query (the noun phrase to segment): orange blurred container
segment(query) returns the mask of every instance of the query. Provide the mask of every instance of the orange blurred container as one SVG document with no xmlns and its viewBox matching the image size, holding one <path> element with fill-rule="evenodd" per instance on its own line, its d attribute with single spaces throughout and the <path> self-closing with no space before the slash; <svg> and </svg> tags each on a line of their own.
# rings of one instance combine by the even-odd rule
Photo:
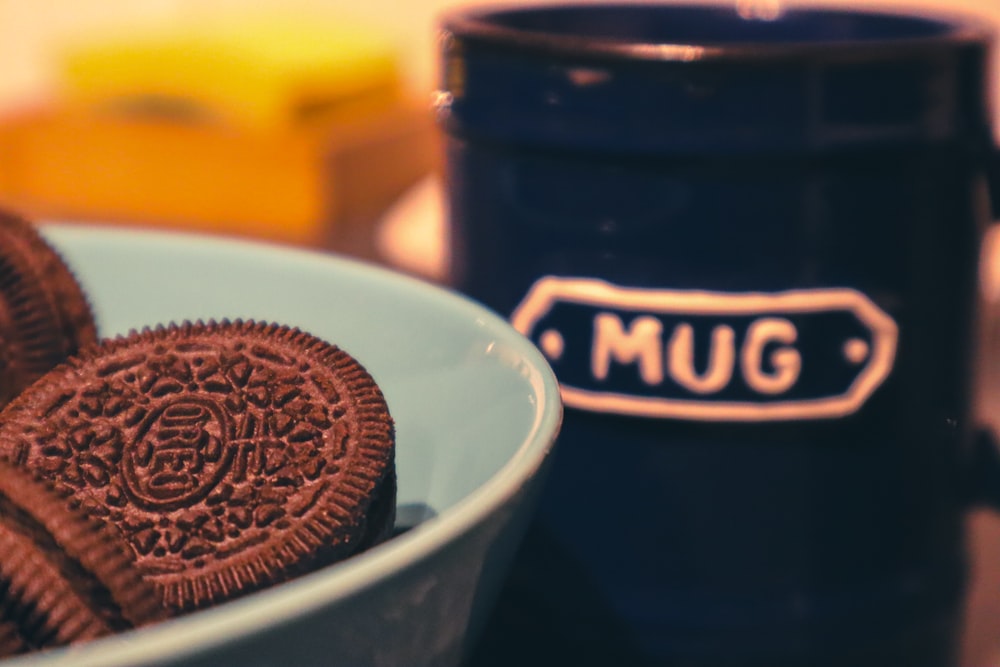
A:
<svg viewBox="0 0 1000 667">
<path fill-rule="evenodd" d="M 0 122 L 0 203 L 36 218 L 117 221 L 253 236 L 297 244 L 331 245 L 338 234 L 338 227 L 371 217 L 433 165 L 432 126 L 422 110 L 398 109 L 392 112 L 312 131 L 251 132 L 245 129 L 53 110 L 21 115 Z"/>
</svg>

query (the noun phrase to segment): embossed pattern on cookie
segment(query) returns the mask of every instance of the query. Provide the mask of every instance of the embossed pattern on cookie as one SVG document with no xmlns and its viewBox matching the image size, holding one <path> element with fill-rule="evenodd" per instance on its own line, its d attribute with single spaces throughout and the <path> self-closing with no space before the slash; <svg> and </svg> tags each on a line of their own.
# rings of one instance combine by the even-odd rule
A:
<svg viewBox="0 0 1000 667">
<path fill-rule="evenodd" d="M 205 607 L 351 555 L 389 527 L 369 524 L 369 519 L 392 523 L 395 486 L 393 426 L 384 398 L 368 372 L 346 352 L 297 329 L 257 322 L 191 322 L 144 330 L 103 343 L 58 368 L 23 393 L 0 414 L 0 454 L 53 480 L 86 512 L 116 525 L 127 537 L 142 576 L 155 584 L 170 613 Z"/>
<path fill-rule="evenodd" d="M 30 383 L 80 349 L 97 341 L 97 333 L 90 307 L 77 281 L 58 253 L 40 236 L 31 223 L 10 213 L 0 212 L 0 406 L 8 402 Z"/>
</svg>

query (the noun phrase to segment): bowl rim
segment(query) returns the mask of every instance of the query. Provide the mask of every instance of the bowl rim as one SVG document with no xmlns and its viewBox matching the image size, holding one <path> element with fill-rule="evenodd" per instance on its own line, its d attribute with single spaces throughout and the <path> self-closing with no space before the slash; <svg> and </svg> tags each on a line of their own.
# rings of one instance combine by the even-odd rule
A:
<svg viewBox="0 0 1000 667">
<path fill-rule="evenodd" d="M 348 598 L 373 583 L 383 581 L 424 560 L 477 525 L 516 494 L 525 481 L 537 474 L 550 453 L 561 425 L 563 408 L 555 375 L 538 349 L 501 317 L 480 304 L 452 290 L 394 270 L 328 252 L 197 232 L 128 228 L 117 225 L 47 222 L 39 223 L 40 232 L 61 252 L 63 244 L 114 238 L 135 238 L 150 247 L 197 242 L 199 247 L 266 255 L 291 262 L 329 265 L 331 269 L 398 290 L 469 318 L 479 327 L 493 331 L 525 359 L 524 376 L 536 394 L 534 421 L 519 447 L 488 480 L 448 508 L 409 531 L 352 558 L 226 603 L 147 626 L 81 644 L 17 656 L 1 663 L 13 667 L 69 665 L 100 665 L 109 667 L 178 659 L 208 651 L 226 642 L 253 635 L 268 628 L 280 626 L 339 600 Z"/>
</svg>

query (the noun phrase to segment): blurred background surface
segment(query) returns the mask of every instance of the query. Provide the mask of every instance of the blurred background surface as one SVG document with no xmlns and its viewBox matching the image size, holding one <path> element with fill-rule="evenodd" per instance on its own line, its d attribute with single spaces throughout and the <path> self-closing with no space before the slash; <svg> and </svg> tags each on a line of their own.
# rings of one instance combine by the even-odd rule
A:
<svg viewBox="0 0 1000 667">
<path fill-rule="evenodd" d="M 436 16 L 458 2 L 441 0 L 5 0 L 0 2 L 0 201 L 39 219 L 81 219 L 202 229 L 330 249 L 414 271 L 432 279 L 441 279 L 442 211 L 433 175 L 440 164 L 430 104 L 437 73 Z M 1000 667 L 1000 517 L 977 511 L 969 517 L 973 575 L 963 663 L 970 667 Z M 845 0 L 807 3 L 791 0 L 785 6 L 813 5 L 972 13 L 1000 29 L 1000 0 Z M 984 413 L 1000 412 L 1000 373 L 991 371 L 982 396 Z M 989 294 L 1000 295 L 1000 245 L 986 253 Z M 262 16 L 282 18 L 228 40 L 219 35 Z M 262 75 L 227 87 L 237 77 L 225 64 L 235 61 Z M 394 213 L 389 246 L 374 242 L 389 213 Z M 169 81 L 175 88 L 144 88 L 143 81 Z M 1000 109 L 1000 74 L 995 74 L 994 109 Z M 988 327 L 994 347 L 1000 346 L 1000 329 Z"/>
<path fill-rule="evenodd" d="M 8 100 L 41 92 L 51 83 L 53 48 L 69 38 L 114 26 L 162 25 L 202 17 L 242 15 L 252 12 L 279 10 L 286 13 L 323 14 L 342 20 L 366 24 L 390 38 L 403 56 L 402 65 L 407 77 L 418 90 L 432 89 L 437 65 L 435 59 L 436 16 L 451 5 L 497 4 L 497 0 L 471 0 L 467 2 L 452 0 L 368 0 L 362 3 L 337 0 L 0 0 L 0 61 L 8 64 L 0 75 L 0 98 Z M 934 11 L 973 12 L 1000 25 L 1000 0 L 819 0 L 812 2 L 785 0 L 783 6 L 811 5 L 868 8 L 889 7 Z"/>
<path fill-rule="evenodd" d="M 438 279 L 442 274 L 415 253 L 441 261 L 427 234 L 440 236 L 440 227 L 394 226 L 404 241 L 377 247 L 374 229 L 384 212 L 440 163 L 429 102 L 437 77 L 437 17 L 457 0 L 171 0 L 0 0 L 0 202 L 34 217 L 110 221 L 193 228 L 330 248 L 371 259 L 387 260 Z M 815 5 L 973 13 L 1000 27 L 1000 0 L 739 0 L 782 6 Z M 238 72 L 264 73 L 257 77 L 233 77 Z M 493 0 L 471 0 L 468 4 L 491 4 Z M 419 206 L 436 196 L 429 191 Z"/>
</svg>

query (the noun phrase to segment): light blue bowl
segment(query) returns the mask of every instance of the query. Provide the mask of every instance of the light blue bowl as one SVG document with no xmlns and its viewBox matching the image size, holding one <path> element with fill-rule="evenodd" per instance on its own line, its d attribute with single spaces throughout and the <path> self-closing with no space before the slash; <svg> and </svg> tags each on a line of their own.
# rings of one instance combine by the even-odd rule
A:
<svg viewBox="0 0 1000 667">
<path fill-rule="evenodd" d="M 554 375 L 536 349 L 502 320 L 476 304 L 431 285 L 387 271 L 327 255 L 208 237 L 71 225 L 45 225 L 43 232 L 65 257 L 89 295 L 103 337 L 172 320 L 222 318 L 260 319 L 295 326 L 341 346 L 365 365 L 382 388 L 396 423 L 400 521 L 419 525 L 362 555 L 241 599 L 154 626 L 81 645 L 10 661 L 9 665 L 320 665 L 409 667 L 458 664 L 491 605 L 514 548 L 522 534 L 560 423 L 561 407 Z"/>
</svg>

